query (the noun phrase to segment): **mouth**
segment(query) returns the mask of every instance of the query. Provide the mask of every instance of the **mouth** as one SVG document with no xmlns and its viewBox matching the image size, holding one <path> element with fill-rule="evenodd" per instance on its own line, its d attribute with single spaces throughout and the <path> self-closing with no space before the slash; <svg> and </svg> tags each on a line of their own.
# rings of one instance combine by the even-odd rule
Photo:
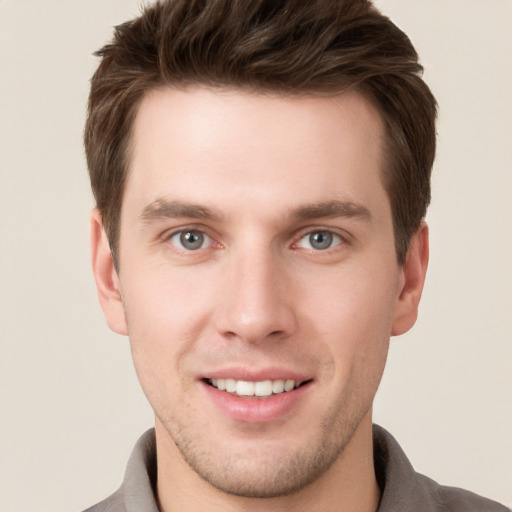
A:
<svg viewBox="0 0 512 512">
<path fill-rule="evenodd" d="M 301 381 L 289 379 L 283 379 L 256 381 L 245 381 L 228 378 L 226 379 L 204 379 L 209 386 L 236 396 L 248 398 L 267 398 L 276 395 L 281 395 L 297 389 L 311 381 Z"/>
<path fill-rule="evenodd" d="M 308 392 L 313 384 L 313 379 L 298 375 L 287 371 L 271 370 L 252 373 L 237 369 L 232 372 L 228 370 L 216 375 L 205 376 L 201 379 L 203 387 L 209 402 L 215 405 L 222 415 L 236 421 L 236 425 L 261 424 L 269 424 L 288 417 L 303 410 L 302 404 L 308 404 L 307 397 L 312 395 Z"/>
</svg>

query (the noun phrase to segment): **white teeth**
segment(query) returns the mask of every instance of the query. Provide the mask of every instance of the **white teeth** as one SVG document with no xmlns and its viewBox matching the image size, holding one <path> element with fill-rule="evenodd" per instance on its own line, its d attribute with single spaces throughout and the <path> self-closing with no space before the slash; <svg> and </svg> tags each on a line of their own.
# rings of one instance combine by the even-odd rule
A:
<svg viewBox="0 0 512 512">
<path fill-rule="evenodd" d="M 266 381 L 258 382 L 255 383 L 255 395 L 258 396 L 270 396 L 272 393 L 272 383 L 271 379 Z"/>
<path fill-rule="evenodd" d="M 235 393 L 240 396 L 253 396 L 254 394 L 255 386 L 253 382 L 239 381 L 237 381 L 236 385 L 236 389 Z"/>
<path fill-rule="evenodd" d="M 295 384 L 295 381 L 293 380 L 286 380 L 284 387 L 285 391 L 290 391 L 294 388 Z"/>
<path fill-rule="evenodd" d="M 231 393 L 234 393 L 236 390 L 236 381 L 233 379 L 226 379 L 225 382 L 225 390 Z"/>
<path fill-rule="evenodd" d="M 274 380 L 272 384 L 272 390 L 274 394 L 282 393 L 284 390 L 285 385 L 285 381 L 283 380 Z"/>
<path fill-rule="evenodd" d="M 268 380 L 255 382 L 230 379 L 210 379 L 210 384 L 220 390 L 235 394 L 239 396 L 244 396 L 249 397 L 253 396 L 262 397 L 267 397 L 272 395 L 290 391 L 298 387 L 301 383 L 301 382 L 289 379 L 287 380 L 280 379 L 274 380 Z"/>
</svg>

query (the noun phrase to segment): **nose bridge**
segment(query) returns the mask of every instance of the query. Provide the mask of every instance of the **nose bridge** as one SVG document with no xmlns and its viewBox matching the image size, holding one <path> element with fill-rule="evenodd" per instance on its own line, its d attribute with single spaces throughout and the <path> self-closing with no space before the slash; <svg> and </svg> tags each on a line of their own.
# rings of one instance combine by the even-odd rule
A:
<svg viewBox="0 0 512 512">
<path fill-rule="evenodd" d="M 290 291 L 286 284 L 287 276 L 280 257 L 272 248 L 261 245 L 257 248 L 244 246 L 232 251 L 227 263 L 229 267 L 228 277 L 223 286 L 223 297 L 219 328 L 224 335 L 230 335 L 255 344 L 270 337 L 281 337 L 291 334 L 295 327 L 295 316 L 291 302 Z"/>
</svg>

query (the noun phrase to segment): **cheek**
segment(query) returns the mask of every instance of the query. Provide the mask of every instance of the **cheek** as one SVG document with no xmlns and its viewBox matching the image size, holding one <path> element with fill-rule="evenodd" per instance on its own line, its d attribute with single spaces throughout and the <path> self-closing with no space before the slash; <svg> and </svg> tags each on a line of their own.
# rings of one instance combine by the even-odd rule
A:
<svg viewBox="0 0 512 512">
<path fill-rule="evenodd" d="M 354 272 L 339 272 L 324 282 L 323 293 L 314 295 L 304 309 L 304 317 L 308 318 L 309 328 L 313 330 L 311 336 L 321 341 L 325 353 L 329 353 L 334 363 L 336 378 L 347 383 L 352 378 L 357 378 L 361 382 L 368 382 L 371 387 L 377 385 L 384 367 L 388 349 L 396 300 L 396 287 L 393 279 L 378 280 L 368 272 Z"/>
<path fill-rule="evenodd" d="M 385 333 L 390 336 L 393 317 L 397 299 L 397 286 L 398 276 L 391 272 L 383 277 L 383 271 L 373 272 L 369 269 L 348 268 L 336 270 L 322 277 L 317 276 L 308 282 L 304 279 L 301 287 L 303 291 L 299 303 L 308 305 L 304 306 L 303 312 L 312 312 L 311 318 L 316 318 L 315 322 L 323 335 L 336 334 L 342 339 L 350 339 L 357 337 L 369 342 L 376 337 Z"/>
<path fill-rule="evenodd" d="M 172 394 L 174 390 L 186 384 L 181 373 L 182 362 L 186 355 L 192 352 L 206 321 L 206 315 L 201 305 L 190 291 L 190 283 L 181 285 L 176 279 L 168 279 L 161 273 L 158 278 L 152 278 L 151 273 L 140 271 L 136 273 L 132 271 L 132 276 L 143 275 L 145 280 L 125 282 L 122 290 L 123 300 L 128 327 L 128 333 L 134 365 L 140 382 L 150 402 L 155 406 L 155 401 Z"/>
<path fill-rule="evenodd" d="M 215 276 L 211 276 L 206 272 L 200 272 L 197 268 L 185 267 L 174 269 L 165 261 L 154 265 L 138 266 L 125 274 L 131 278 L 128 282 L 123 282 L 122 292 L 125 309 L 129 325 L 130 335 L 137 333 L 137 337 L 153 343 L 166 340 L 179 344 L 182 340 L 191 336 L 204 322 L 209 313 L 209 307 L 216 302 L 211 300 L 212 288 L 209 283 L 215 280 Z"/>
</svg>

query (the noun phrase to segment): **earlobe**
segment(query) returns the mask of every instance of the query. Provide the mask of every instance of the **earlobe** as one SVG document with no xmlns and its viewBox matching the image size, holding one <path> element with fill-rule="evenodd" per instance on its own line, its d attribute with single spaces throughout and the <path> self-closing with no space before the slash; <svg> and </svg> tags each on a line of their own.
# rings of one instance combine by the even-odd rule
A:
<svg viewBox="0 0 512 512">
<path fill-rule="evenodd" d="M 411 329 L 417 318 L 418 308 L 423 288 L 428 264 L 429 254 L 429 248 L 428 227 L 425 222 L 422 222 L 419 229 L 413 236 L 410 242 L 405 264 L 403 266 L 401 270 L 402 274 L 402 283 L 397 301 L 392 331 L 393 336 L 401 335 Z"/>
<path fill-rule="evenodd" d="M 90 227 L 90 238 L 92 265 L 100 304 L 105 316 L 107 323 L 111 330 L 119 334 L 126 335 L 128 334 L 127 324 L 121 297 L 119 278 L 114 263 L 107 237 L 104 231 L 102 219 L 100 212 L 96 209 L 91 212 Z"/>
</svg>

